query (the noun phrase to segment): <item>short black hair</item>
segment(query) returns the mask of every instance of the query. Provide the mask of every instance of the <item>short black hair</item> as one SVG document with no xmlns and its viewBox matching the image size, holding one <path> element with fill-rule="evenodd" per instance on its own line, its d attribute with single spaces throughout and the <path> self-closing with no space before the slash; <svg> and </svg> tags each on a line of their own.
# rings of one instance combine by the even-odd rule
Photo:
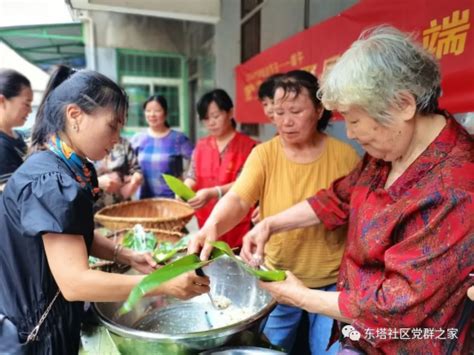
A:
<svg viewBox="0 0 474 355">
<path fill-rule="evenodd" d="M 204 94 L 200 99 L 197 104 L 197 110 L 200 120 L 206 119 L 209 106 L 214 101 L 219 108 L 219 109 L 228 112 L 233 108 L 233 104 L 232 100 L 225 90 L 221 89 L 215 89 L 211 91 Z"/>
<path fill-rule="evenodd" d="M 151 95 L 143 104 L 143 110 L 145 110 L 148 103 L 153 102 L 157 102 L 162 108 L 166 116 L 168 112 L 168 104 L 166 98 L 162 95 Z M 170 126 L 167 120 L 165 120 L 165 126 L 169 128 Z"/>
<path fill-rule="evenodd" d="M 59 132 L 64 131 L 66 119 L 65 108 L 68 104 L 74 103 L 87 114 L 91 114 L 97 110 L 103 108 L 111 108 L 115 114 L 115 120 L 125 125 L 128 108 L 128 97 L 124 90 L 118 86 L 115 82 L 103 75 L 97 72 L 89 70 L 76 70 L 64 65 L 59 65 L 53 72 L 48 83 L 42 100 L 38 109 L 32 133 L 32 146 L 33 150 L 41 149 L 51 135 Z"/>
<path fill-rule="evenodd" d="M 258 92 L 258 97 L 260 101 L 261 101 L 266 98 L 273 99 L 275 82 L 276 80 L 284 75 L 283 73 L 278 73 L 272 75 L 268 77 L 260 84 Z"/>
<path fill-rule="evenodd" d="M 301 93 L 304 88 L 308 91 L 310 99 L 315 107 L 323 109 L 323 113 L 317 124 L 317 130 L 321 132 L 326 129 L 332 116 L 331 111 L 325 110 L 317 95 L 317 91 L 319 90 L 319 85 L 317 77 L 307 71 L 301 70 L 294 70 L 288 72 L 275 80 L 274 92 L 279 88 L 283 89 L 285 95 L 293 93 L 297 96 Z"/>
<path fill-rule="evenodd" d="M 232 100 L 226 91 L 222 89 L 215 89 L 206 93 L 201 97 L 197 104 L 197 110 L 200 120 L 204 120 L 207 119 L 207 114 L 209 106 L 213 101 L 217 105 L 220 110 L 228 112 L 233 108 L 233 104 Z M 232 125 L 234 129 L 236 126 L 236 122 L 232 117 Z"/>
<path fill-rule="evenodd" d="M 14 97 L 19 96 L 21 91 L 24 87 L 31 88 L 31 84 L 29 80 L 25 76 L 18 72 L 12 69 L 0 69 L 0 95 L 2 95 L 7 99 Z"/>
<path fill-rule="evenodd" d="M 159 103 L 166 115 L 168 112 L 168 106 L 166 98 L 162 95 L 151 95 L 143 104 L 143 110 L 145 110 L 148 103 L 153 102 L 153 101 Z"/>
</svg>

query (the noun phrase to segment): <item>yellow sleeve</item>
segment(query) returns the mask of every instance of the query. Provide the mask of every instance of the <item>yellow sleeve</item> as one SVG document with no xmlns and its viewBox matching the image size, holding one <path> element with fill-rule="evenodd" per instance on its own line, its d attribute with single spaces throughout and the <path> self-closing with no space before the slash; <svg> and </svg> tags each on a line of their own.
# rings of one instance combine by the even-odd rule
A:
<svg viewBox="0 0 474 355">
<path fill-rule="evenodd" d="M 243 200 L 252 206 L 259 200 L 262 193 L 265 179 L 264 178 L 264 169 L 262 161 L 258 153 L 259 150 L 257 146 L 252 151 L 248 157 L 239 176 L 233 185 L 230 191 L 234 192 Z"/>
</svg>

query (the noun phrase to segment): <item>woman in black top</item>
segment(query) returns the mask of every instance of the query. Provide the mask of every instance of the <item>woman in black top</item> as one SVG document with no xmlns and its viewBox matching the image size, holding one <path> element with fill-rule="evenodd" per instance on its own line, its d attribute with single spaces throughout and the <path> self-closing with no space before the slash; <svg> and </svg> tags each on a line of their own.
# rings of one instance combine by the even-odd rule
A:
<svg viewBox="0 0 474 355">
<path fill-rule="evenodd" d="M 36 150 L 11 177 L 0 200 L 0 353 L 57 354 L 78 354 L 80 319 L 84 301 L 118 301 L 126 299 L 130 291 L 144 277 L 109 273 L 88 269 L 88 255 L 128 264 L 143 272 L 150 272 L 156 265 L 149 254 L 141 254 L 117 247 L 108 239 L 94 234 L 92 206 L 98 189 L 95 171 L 89 160 L 101 160 L 118 140 L 120 130 L 126 117 L 127 105 L 126 94 L 111 80 L 93 71 L 73 71 L 66 67 L 60 67 L 53 74 L 39 109 L 32 136 L 32 145 Z M 209 279 L 187 273 L 158 287 L 152 294 L 166 294 L 185 299 L 209 291 Z M 32 330 L 39 325 L 39 331 L 34 340 Z M 40 320 L 45 313 L 45 319 L 42 325 Z"/>
<path fill-rule="evenodd" d="M 26 77 L 14 70 L 8 69 L 2 69 L 0 72 L 0 195 L 7 181 L 13 172 L 23 163 L 23 159 L 27 151 L 27 147 L 22 136 L 13 130 L 14 127 L 23 126 L 31 110 L 31 104 L 33 96 L 30 82 Z"/>
</svg>

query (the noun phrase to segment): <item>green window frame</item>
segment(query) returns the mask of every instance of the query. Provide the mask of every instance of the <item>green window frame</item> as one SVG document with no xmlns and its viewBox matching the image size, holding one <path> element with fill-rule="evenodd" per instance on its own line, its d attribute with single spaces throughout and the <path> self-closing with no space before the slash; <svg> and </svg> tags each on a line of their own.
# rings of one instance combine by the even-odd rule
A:
<svg viewBox="0 0 474 355">
<path fill-rule="evenodd" d="M 144 101 L 151 95 L 160 94 L 166 98 L 168 103 L 168 121 L 173 128 L 180 130 L 189 135 L 190 131 L 190 124 L 188 114 L 188 74 L 185 57 L 181 55 L 162 52 L 154 52 L 125 49 L 117 49 L 117 76 L 120 84 L 129 95 L 130 106 L 129 111 L 129 116 L 125 133 L 133 134 L 147 126 L 144 116 L 142 106 Z"/>
</svg>

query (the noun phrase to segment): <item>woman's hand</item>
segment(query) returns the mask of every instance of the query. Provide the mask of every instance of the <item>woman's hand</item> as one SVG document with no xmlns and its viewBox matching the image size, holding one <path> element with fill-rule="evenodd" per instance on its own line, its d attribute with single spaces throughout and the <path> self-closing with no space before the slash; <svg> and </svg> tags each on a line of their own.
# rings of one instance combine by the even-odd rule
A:
<svg viewBox="0 0 474 355">
<path fill-rule="evenodd" d="M 211 224 L 205 225 L 198 232 L 197 234 L 193 236 L 189 242 L 188 247 L 188 254 L 195 254 L 200 253 L 201 260 L 208 260 L 213 247 L 208 242 L 215 242 L 218 238 L 217 232 L 215 226 Z"/>
<path fill-rule="evenodd" d="M 155 294 L 164 294 L 185 300 L 189 299 L 204 293 L 210 292 L 210 279 L 206 276 L 199 276 L 193 271 L 189 272 L 181 275 L 165 283 L 152 292 L 151 295 Z"/>
<path fill-rule="evenodd" d="M 136 172 L 131 176 L 130 183 L 137 187 L 141 185 L 143 181 L 143 177 L 141 173 L 137 172 Z"/>
<path fill-rule="evenodd" d="M 123 183 L 120 177 L 116 172 L 112 172 L 112 173 L 105 174 L 98 177 L 98 181 L 99 187 L 103 190 L 108 193 L 115 193 L 119 191 L 123 184 Z"/>
<path fill-rule="evenodd" d="M 188 253 L 193 254 L 200 253 L 201 260 L 207 260 L 209 257 L 213 248 L 209 243 L 218 240 L 219 237 L 237 225 L 248 212 L 251 207 L 237 195 L 231 191 L 228 191 L 219 201 L 208 218 L 204 225 L 198 233 L 192 237 L 188 246 Z"/>
<path fill-rule="evenodd" d="M 467 293 L 468 297 L 473 301 L 474 301 L 474 286 L 472 286 L 468 289 Z"/>
<path fill-rule="evenodd" d="M 244 261 L 251 265 L 255 267 L 263 263 L 264 255 L 264 247 L 271 235 L 269 224 L 267 219 L 264 219 L 256 225 L 244 236 L 243 240 L 243 244 L 240 255 Z"/>
<path fill-rule="evenodd" d="M 278 303 L 292 306 L 300 308 L 304 308 L 306 295 L 309 293 L 310 289 L 308 288 L 298 279 L 289 271 L 286 271 L 286 280 L 279 282 L 264 282 L 260 281 L 259 284 L 260 287 L 266 290 L 275 298 Z"/>
<path fill-rule="evenodd" d="M 210 199 L 218 197 L 217 196 L 217 190 L 214 188 L 203 188 L 196 192 L 196 196 L 189 200 L 188 199 L 189 206 L 190 204 L 192 208 L 197 209 L 201 208 L 207 204 Z"/>
<path fill-rule="evenodd" d="M 150 253 L 146 252 L 147 253 L 140 253 L 133 251 L 129 258 L 129 265 L 136 270 L 144 274 L 148 274 L 154 271 L 158 266 L 158 265 Z"/>
<path fill-rule="evenodd" d="M 138 189 L 141 185 L 143 181 L 143 178 L 141 174 L 136 172 L 132 175 L 127 175 L 124 179 L 125 183 L 120 190 L 121 195 L 126 199 L 130 198 L 133 194 L 135 194 Z"/>
</svg>

